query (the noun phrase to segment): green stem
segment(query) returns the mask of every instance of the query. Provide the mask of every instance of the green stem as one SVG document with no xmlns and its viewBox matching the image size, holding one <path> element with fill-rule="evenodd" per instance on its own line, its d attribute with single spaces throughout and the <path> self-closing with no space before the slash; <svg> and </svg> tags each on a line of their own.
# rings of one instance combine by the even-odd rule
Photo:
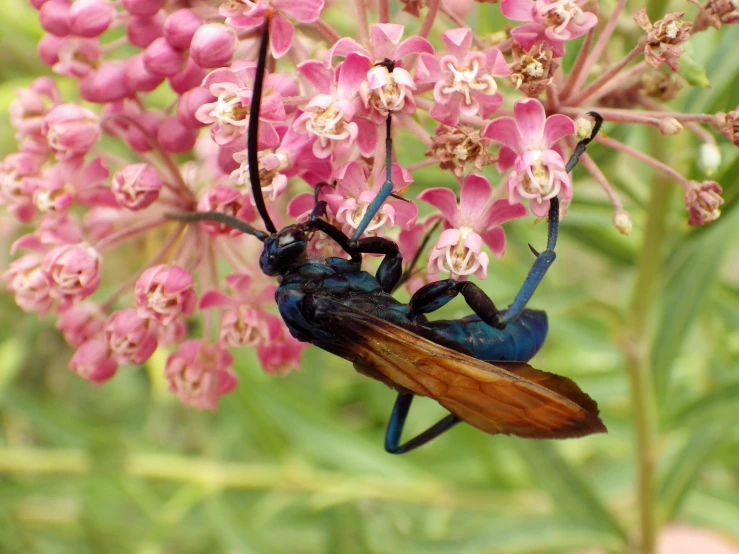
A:
<svg viewBox="0 0 739 554">
<path fill-rule="evenodd" d="M 653 382 L 649 364 L 649 337 L 648 324 L 650 312 L 654 303 L 656 286 L 659 279 L 662 258 L 661 252 L 665 231 L 665 222 L 669 197 L 673 188 L 668 183 L 660 182 L 655 178 L 652 182 L 647 215 L 648 219 L 638 272 L 632 297 L 630 320 L 624 346 L 630 377 L 634 412 L 635 444 L 638 467 L 639 541 L 639 554 L 654 554 L 657 533 L 654 473 L 656 458 L 655 446 L 657 433 L 656 424 L 656 405 Z"/>
</svg>

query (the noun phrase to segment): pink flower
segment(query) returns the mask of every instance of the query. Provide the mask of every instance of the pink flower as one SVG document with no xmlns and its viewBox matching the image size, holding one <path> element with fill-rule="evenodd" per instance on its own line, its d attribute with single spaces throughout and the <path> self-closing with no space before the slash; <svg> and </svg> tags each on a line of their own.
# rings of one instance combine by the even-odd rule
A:
<svg viewBox="0 0 739 554">
<path fill-rule="evenodd" d="M 293 24 L 285 17 L 289 17 L 303 23 L 313 23 L 319 18 L 324 6 L 324 0 L 245 0 L 241 2 L 225 2 L 220 5 L 220 14 L 226 18 L 226 24 L 240 28 L 254 29 L 263 25 L 265 17 L 270 17 L 270 50 L 274 58 L 280 58 L 288 52 L 292 44 L 295 30 Z"/>
<path fill-rule="evenodd" d="M 597 24 L 597 16 L 590 12 L 584 12 L 581 6 L 587 3 L 587 0 L 501 0 L 500 7 L 503 14 L 511 20 L 532 22 L 513 29 L 512 37 L 528 51 L 539 40 L 545 40 L 551 47 L 557 57 L 564 55 L 564 42 L 577 38 L 585 34 Z"/>
<path fill-rule="evenodd" d="M 222 24 L 214 23 L 200 26 L 195 33 L 190 44 L 190 55 L 197 65 L 204 68 L 217 68 L 226 65 L 232 58 L 238 42 L 234 30 Z"/>
<path fill-rule="evenodd" d="M 230 369 L 233 359 L 227 350 L 216 344 L 209 344 L 201 340 L 189 340 L 182 343 L 177 351 L 171 354 L 166 362 L 165 375 L 169 382 L 169 391 L 177 394 L 184 404 L 200 409 L 206 409 L 214 411 L 221 396 L 233 390 L 238 383 L 238 379 L 234 372 Z"/>
<path fill-rule="evenodd" d="M 397 244 L 404 261 L 407 265 L 417 255 L 425 256 L 425 252 L 419 252 L 420 247 L 423 240 L 429 230 L 429 224 L 432 220 L 422 223 L 417 223 L 409 229 L 405 230 L 401 230 L 398 237 Z M 421 258 L 416 266 L 416 270 L 406 282 L 404 287 L 411 295 L 424 285 L 437 279 L 423 270 L 423 264 Z"/>
<path fill-rule="evenodd" d="M 44 258 L 43 269 L 49 283 L 51 296 L 61 301 L 59 307 L 63 308 L 85 298 L 95 292 L 100 282 L 102 259 L 99 253 L 92 247 L 85 243 L 60 245 L 48 252 Z"/>
<path fill-rule="evenodd" d="M 151 318 L 163 325 L 168 325 L 181 316 L 191 316 L 196 303 L 196 295 L 194 281 L 190 274 L 178 266 L 171 266 L 163 264 L 147 268 L 139 278 L 135 286 L 135 295 L 139 316 L 143 318 Z"/>
<path fill-rule="evenodd" d="M 217 100 L 203 105 L 197 110 L 195 115 L 198 120 L 207 124 L 214 124 L 211 130 L 211 135 L 216 143 L 221 146 L 238 141 L 243 141 L 243 135 L 247 132 L 249 111 L 252 95 L 252 87 L 257 65 L 249 61 L 236 61 L 228 68 L 217 69 L 206 77 L 203 84 Z M 279 74 L 266 74 L 264 84 L 265 93 L 261 101 L 259 132 L 259 149 L 277 147 L 280 139 L 274 125 L 287 121 L 287 113 L 283 104 L 283 96 L 296 96 L 298 92 L 297 83 L 290 77 Z"/>
<path fill-rule="evenodd" d="M 426 39 L 417 36 L 411 37 L 398 44 L 405 28 L 397 24 L 374 24 L 370 32 L 370 50 L 366 49 L 351 38 L 345 37 L 336 42 L 326 55 L 324 61 L 325 67 L 330 67 L 333 56 L 344 57 L 353 52 L 367 58 L 370 66 L 365 79 L 360 85 L 359 92 L 365 108 L 369 110 L 373 121 L 378 125 L 383 123 L 389 112 L 414 113 L 416 108 L 413 93 L 416 88 L 410 73 L 402 65 L 403 58 L 421 53 L 434 54 L 434 49 Z M 387 60 L 395 63 L 393 69 L 389 70 L 386 64 L 379 63 Z"/>
<path fill-rule="evenodd" d="M 434 83 L 434 105 L 429 113 L 437 120 L 449 126 L 455 126 L 459 120 L 459 115 L 474 116 L 479 114 L 485 119 L 499 108 L 503 98 L 499 92 L 494 77 L 508 76 L 510 71 L 502 53 L 496 48 L 491 48 L 483 52 L 471 51 L 472 31 L 468 27 L 446 31 L 441 35 L 449 53 L 438 60 L 430 54 L 421 54 L 416 72 L 416 83 Z"/>
<path fill-rule="evenodd" d="M 685 200 L 690 216 L 688 224 L 696 226 L 710 223 L 718 218 L 721 213 L 720 207 L 724 203 L 724 199 L 720 196 L 722 189 L 720 185 L 713 181 L 705 181 L 701 183 L 691 181 L 690 186 L 686 191 Z"/>
<path fill-rule="evenodd" d="M 441 211 L 446 229 L 441 235 L 430 256 L 428 267 L 429 275 L 448 271 L 455 280 L 473 274 L 480 279 L 485 279 L 489 260 L 488 255 L 482 251 L 482 242 L 486 244 L 497 257 L 501 257 L 505 249 L 505 234 L 501 226 L 505 221 L 526 216 L 526 210 L 523 205 L 502 199 L 492 202 L 492 188 L 488 180 L 480 175 L 470 174 L 465 179 L 461 188 L 459 206 L 453 192 L 449 189 L 440 187 L 425 190 L 418 196 L 419 200 L 429 203 Z"/>
<path fill-rule="evenodd" d="M 100 64 L 101 54 L 99 39 L 68 37 L 58 41 L 52 40 L 48 46 L 54 55 L 54 60 L 51 64 L 53 71 L 61 75 L 76 78 L 84 77 L 94 70 Z M 40 55 L 44 45 L 42 41 L 39 45 Z"/>
<path fill-rule="evenodd" d="M 105 315 L 99 305 L 91 302 L 81 302 L 62 311 L 61 315 L 57 321 L 55 326 L 62 334 L 66 342 L 71 346 L 78 349 L 82 344 L 96 336 L 101 332 L 105 323 Z"/>
<path fill-rule="evenodd" d="M 129 363 L 134 364 L 140 364 L 149 359 L 156 349 L 158 344 L 157 338 L 158 324 L 152 319 L 143 319 L 139 317 L 135 308 L 114 311 L 107 319 L 104 329 L 104 336 L 110 350 L 110 357 L 121 365 Z"/>
<path fill-rule="evenodd" d="M 16 218 L 24 222 L 30 221 L 36 213 L 36 207 L 33 201 L 33 194 L 29 184 L 30 179 L 38 176 L 41 163 L 38 158 L 26 153 L 9 154 L 0 164 L 0 200 Z"/>
<path fill-rule="evenodd" d="M 257 215 L 249 200 L 248 196 L 231 187 L 224 185 L 217 185 L 207 190 L 198 203 L 198 211 L 205 212 L 218 212 L 227 214 L 244 221 L 251 221 Z M 226 225 L 213 222 L 201 222 L 200 225 L 212 236 L 218 236 L 233 237 L 238 236 L 242 233 Z"/>
<path fill-rule="evenodd" d="M 298 369 L 300 366 L 300 358 L 302 353 L 309 344 L 300 342 L 290 335 L 288 330 L 284 323 L 280 320 L 280 324 L 277 328 L 277 333 L 270 337 L 269 343 L 265 345 L 264 344 L 257 346 L 257 355 L 265 372 L 270 373 L 280 373 L 284 374 L 293 369 Z"/>
<path fill-rule="evenodd" d="M 115 361 L 110 358 L 108 346 L 102 339 L 90 339 L 81 345 L 75 353 L 69 363 L 69 369 L 73 370 L 84 379 L 94 383 L 99 384 L 113 377 L 117 370 L 117 365 Z"/>
<path fill-rule="evenodd" d="M 488 124 L 482 135 L 503 144 L 499 154 L 498 169 L 503 172 L 514 166 L 514 170 L 509 176 L 508 184 L 510 203 L 519 203 L 523 197 L 530 201 L 531 210 L 537 217 L 543 217 L 548 212 L 551 198 L 559 196 L 565 205 L 572 199 L 572 190 L 569 176 L 565 171 L 565 164 L 560 153 L 555 145 L 562 138 L 575 132 L 575 123 L 564 115 L 556 114 L 547 118 L 543 107 L 537 99 L 518 100 L 514 106 L 515 118 L 505 117 L 497 118 Z"/>
<path fill-rule="evenodd" d="M 152 43 L 148 45 L 144 53 L 143 63 L 146 69 L 152 74 L 167 77 L 173 76 L 184 68 L 187 58 L 187 53 L 170 45 L 164 37 L 160 37 L 155 39 Z"/>
<path fill-rule="evenodd" d="M 327 68 L 320 62 L 312 60 L 301 63 L 298 67 L 299 73 L 313 85 L 317 93 L 304 107 L 304 112 L 295 119 L 292 127 L 297 133 L 310 135 L 316 139 L 313 145 L 313 153 L 318 158 L 347 158 L 355 141 L 363 156 L 370 156 L 374 151 L 377 139 L 377 126 L 370 121 L 355 116 L 359 106 L 357 93 L 371 66 L 367 58 L 352 52 L 337 69 Z"/>
<path fill-rule="evenodd" d="M 202 19 L 192 10 L 186 8 L 182 8 L 169 14 L 164 22 L 163 30 L 164 36 L 169 44 L 176 48 L 185 49 L 189 48 L 193 37 L 202 24 Z"/>
<path fill-rule="evenodd" d="M 379 166 L 370 174 L 365 166 L 357 162 L 349 162 L 336 170 L 335 175 L 338 185 L 334 192 L 327 192 L 324 197 L 338 220 L 352 230 L 358 227 L 370 204 L 377 195 L 385 180 L 385 167 Z M 384 227 L 393 228 L 396 224 L 404 229 L 410 228 L 415 222 L 418 214 L 417 206 L 413 203 L 391 198 L 382 205 L 382 206 L 366 230 L 367 236 L 372 236 Z M 413 180 L 409 172 L 398 164 L 392 164 L 393 191 L 399 191 L 406 188 Z"/>
<path fill-rule="evenodd" d="M 3 275 L 8 290 L 14 293 L 16 304 L 23 310 L 27 312 L 37 312 L 43 317 L 52 307 L 55 301 L 52 296 L 46 273 L 43 269 L 41 260 L 34 254 L 27 254 L 17 259 L 11 263 L 9 268 Z"/>
<path fill-rule="evenodd" d="M 144 209 L 153 203 L 158 198 L 162 182 L 156 169 L 144 163 L 128 165 L 114 175 L 111 185 L 111 190 L 117 201 L 122 206 L 133 211 Z"/>
<path fill-rule="evenodd" d="M 114 9 L 109 3 L 104 0 L 75 0 L 69 11 L 69 22 L 70 32 L 75 35 L 85 37 L 96 37 L 105 32 L 110 24 L 114 13 Z"/>
<path fill-rule="evenodd" d="M 231 347 L 254 347 L 261 344 L 269 345 L 271 337 L 279 335 L 279 328 L 282 324 L 280 318 L 266 311 L 261 307 L 273 303 L 276 286 L 260 277 L 255 278 L 246 274 L 233 274 L 226 277 L 226 284 L 233 292 L 233 296 L 228 296 L 217 290 L 212 290 L 204 293 L 199 303 L 199 309 L 218 308 L 225 308 L 221 321 L 220 340 Z"/>
<path fill-rule="evenodd" d="M 96 114 L 80 106 L 72 104 L 63 104 L 55 107 L 44 117 L 43 131 L 47 138 L 49 146 L 59 160 L 64 161 L 80 156 L 84 156 L 96 143 L 100 136 L 100 122 Z"/>
<path fill-rule="evenodd" d="M 30 87 L 25 89 L 16 89 L 15 93 L 17 97 L 10 105 L 9 110 L 10 122 L 17 132 L 16 138 L 32 137 L 41 135 L 45 116 L 50 109 L 49 105 L 57 105 L 61 99 L 56 83 L 48 77 L 39 77 L 33 81 Z"/>
</svg>

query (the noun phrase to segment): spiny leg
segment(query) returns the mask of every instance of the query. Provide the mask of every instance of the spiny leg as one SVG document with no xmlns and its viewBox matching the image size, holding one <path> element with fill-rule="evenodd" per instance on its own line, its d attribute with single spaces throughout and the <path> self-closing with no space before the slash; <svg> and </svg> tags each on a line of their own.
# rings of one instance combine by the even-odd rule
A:
<svg viewBox="0 0 739 554">
<path fill-rule="evenodd" d="M 385 440 L 385 448 L 388 453 L 395 454 L 403 454 L 411 451 L 429 442 L 451 428 L 461 421 L 455 414 L 450 414 L 425 431 L 414 438 L 401 445 L 400 444 L 402 433 L 405 423 L 414 395 L 407 393 L 399 393 L 395 403 L 387 429 Z"/>
<path fill-rule="evenodd" d="M 554 251 L 558 237 L 559 219 L 559 201 L 556 197 L 550 200 L 550 208 L 548 214 L 548 227 L 547 250 L 539 253 L 531 247 L 532 251 L 537 257 L 522 286 L 511 305 L 501 312 L 501 323 L 504 325 L 518 318 L 533 295 L 556 256 Z M 603 121 L 602 116 L 596 112 L 587 112 L 590 116 L 594 118 L 595 122 L 590 136 L 578 142 L 566 165 L 566 172 L 571 172 L 577 164 L 580 157 L 585 151 L 587 146 L 595 137 L 601 128 Z"/>
<path fill-rule="evenodd" d="M 439 309 L 461 293 L 468 305 L 479 318 L 487 324 L 499 329 L 505 328 L 505 324 L 502 320 L 501 314 L 487 294 L 474 283 L 467 281 L 457 281 L 453 279 L 447 279 L 430 283 L 420 288 L 412 297 L 409 303 L 411 314 L 418 315 L 429 313 Z"/>
</svg>

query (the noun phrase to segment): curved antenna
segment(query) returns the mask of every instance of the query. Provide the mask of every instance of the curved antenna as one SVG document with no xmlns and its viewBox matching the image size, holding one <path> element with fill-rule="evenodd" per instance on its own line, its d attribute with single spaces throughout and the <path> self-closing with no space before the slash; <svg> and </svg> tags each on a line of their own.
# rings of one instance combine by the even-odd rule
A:
<svg viewBox="0 0 739 554">
<path fill-rule="evenodd" d="M 267 211 L 263 197 L 259 173 L 258 146 L 259 117 L 263 87 L 267 53 L 269 42 L 269 29 L 271 17 L 271 11 L 267 12 L 262 33 L 255 76 L 253 86 L 251 103 L 248 123 L 249 127 L 247 138 L 247 157 L 249 169 L 249 174 L 255 205 L 269 233 L 276 233 L 276 228 Z"/>
<path fill-rule="evenodd" d="M 268 238 L 268 234 L 251 226 L 247 223 L 235 217 L 219 212 L 180 212 L 178 213 L 168 213 L 164 215 L 167 219 L 187 222 L 210 221 L 222 224 L 247 234 L 254 236 L 259 240 L 263 242 Z"/>
</svg>

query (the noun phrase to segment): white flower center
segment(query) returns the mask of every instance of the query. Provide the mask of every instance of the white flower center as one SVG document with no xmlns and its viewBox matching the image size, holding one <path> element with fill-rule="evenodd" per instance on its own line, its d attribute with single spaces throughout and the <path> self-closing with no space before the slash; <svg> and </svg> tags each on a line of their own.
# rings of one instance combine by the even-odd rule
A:
<svg viewBox="0 0 739 554">
<path fill-rule="evenodd" d="M 349 225 L 356 229 L 357 228 L 367 212 L 370 203 L 364 203 L 357 206 L 353 211 L 346 210 L 346 220 Z M 387 222 L 389 218 L 388 214 L 382 209 L 374 215 L 366 229 L 365 234 L 368 236 L 372 232 L 382 227 Z"/>
<path fill-rule="evenodd" d="M 487 95 L 494 95 L 497 91 L 497 86 L 492 75 L 478 75 L 480 69 L 478 60 L 474 58 L 470 67 L 466 67 L 457 68 L 451 63 L 447 64 L 447 69 L 452 73 L 453 77 L 452 83 L 441 90 L 446 95 L 450 95 L 455 92 L 463 94 L 465 99 L 465 104 L 472 104 L 471 91 L 477 91 Z"/>
<path fill-rule="evenodd" d="M 469 227 L 463 226 L 459 228 L 460 232 L 460 238 L 456 244 L 446 247 L 446 252 L 444 258 L 447 268 L 451 274 L 459 276 L 473 274 L 479 269 L 480 265 L 479 257 L 471 250 L 464 245 L 467 235 L 474 230 Z"/>
<path fill-rule="evenodd" d="M 558 0 L 542 7 L 539 10 L 542 16 L 546 19 L 548 24 L 554 27 L 557 33 L 561 32 L 574 20 L 575 24 L 581 20 L 584 13 L 578 4 L 576 0 Z"/>
<path fill-rule="evenodd" d="M 249 107 L 242 104 L 241 98 L 230 91 L 226 90 L 220 94 L 214 108 L 209 115 L 214 118 L 222 125 L 240 125 L 247 119 L 249 112 Z"/>
<path fill-rule="evenodd" d="M 307 131 L 318 138 L 322 146 L 326 146 L 329 141 L 342 141 L 350 136 L 349 130 L 345 128 L 344 113 L 333 104 L 324 110 L 318 109 L 312 112 L 311 117 L 306 124 Z"/>
</svg>

